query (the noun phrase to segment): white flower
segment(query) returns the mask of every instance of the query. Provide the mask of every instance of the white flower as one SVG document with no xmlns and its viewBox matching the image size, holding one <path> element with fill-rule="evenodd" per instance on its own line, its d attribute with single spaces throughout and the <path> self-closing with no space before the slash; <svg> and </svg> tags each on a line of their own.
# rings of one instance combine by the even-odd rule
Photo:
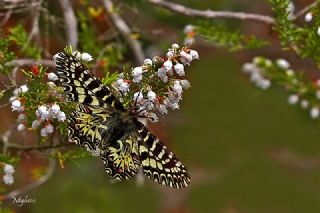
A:
<svg viewBox="0 0 320 213">
<path fill-rule="evenodd" d="M 309 106 L 309 104 L 307 100 L 302 100 L 301 102 L 301 106 L 304 110 L 305 109 Z"/>
<path fill-rule="evenodd" d="M 299 100 L 299 96 L 295 94 L 291 94 L 293 95 L 290 95 L 288 99 L 288 103 L 292 105 L 296 104 Z"/>
<path fill-rule="evenodd" d="M 305 21 L 307 22 L 311 22 L 313 18 L 313 16 L 312 12 L 308 12 L 305 16 Z"/>
<path fill-rule="evenodd" d="M 81 60 L 82 54 L 78 51 L 73 51 L 72 54 L 74 56 L 79 60 Z"/>
<path fill-rule="evenodd" d="M 85 52 L 83 53 L 82 53 L 81 57 L 83 61 L 84 61 L 88 62 L 93 60 L 93 57 L 89 54 Z"/>
<path fill-rule="evenodd" d="M 186 52 L 182 50 L 181 52 L 180 50 L 180 56 L 182 57 L 186 57 L 187 53 Z"/>
<path fill-rule="evenodd" d="M 18 119 L 17 118 L 18 122 L 21 122 L 25 120 L 26 119 L 26 115 L 24 114 L 19 114 Z"/>
<path fill-rule="evenodd" d="M 191 64 L 190 63 L 193 59 L 192 55 L 191 54 L 187 54 L 186 52 L 185 56 L 180 55 L 182 56 L 181 59 L 180 59 L 183 64 L 187 65 Z"/>
<path fill-rule="evenodd" d="M 264 89 L 268 89 L 269 88 L 271 84 L 270 80 L 266 79 L 263 79 L 258 82 L 257 83 L 260 88 Z"/>
<path fill-rule="evenodd" d="M 54 82 L 50 81 L 48 82 L 47 83 L 48 87 L 52 89 L 56 87 L 56 84 Z"/>
<path fill-rule="evenodd" d="M 199 55 L 197 51 L 193 50 L 190 50 L 189 54 L 192 56 L 192 59 L 199 59 Z"/>
<path fill-rule="evenodd" d="M 149 59 L 145 59 L 144 61 L 144 65 L 148 66 L 152 66 L 152 64 L 153 64 L 151 59 L 147 58 Z"/>
<path fill-rule="evenodd" d="M 3 180 L 6 185 L 10 185 L 14 183 L 14 180 L 12 175 L 10 174 L 6 174 L 3 176 Z"/>
<path fill-rule="evenodd" d="M 48 134 L 49 134 L 53 133 L 54 129 L 54 128 L 52 124 L 49 124 L 45 126 L 45 129 Z"/>
<path fill-rule="evenodd" d="M 317 35 L 320 36 L 320 27 L 318 27 L 317 30 Z"/>
<path fill-rule="evenodd" d="M 255 64 L 251 63 L 246 63 L 242 65 L 242 71 L 245 73 L 250 73 L 254 72 L 257 67 L 256 68 Z"/>
<path fill-rule="evenodd" d="M 185 38 L 183 43 L 185 44 L 183 45 L 190 46 L 195 42 L 195 38 L 193 37 L 187 37 Z"/>
<path fill-rule="evenodd" d="M 20 89 L 21 93 L 24 93 L 28 91 L 30 89 L 26 86 L 28 85 L 23 85 L 19 87 L 21 88 Z"/>
<path fill-rule="evenodd" d="M 13 93 L 14 96 L 18 96 L 19 92 L 20 94 L 20 89 L 19 88 L 15 88 L 13 92 Z"/>
<path fill-rule="evenodd" d="M 254 73 L 251 73 L 250 80 L 253 82 L 258 82 L 264 79 L 262 77 L 260 74 L 261 73 L 256 72 L 252 72 Z"/>
<path fill-rule="evenodd" d="M 183 89 L 187 89 L 191 87 L 191 85 L 189 81 L 184 79 L 180 81 L 181 84 Z"/>
<path fill-rule="evenodd" d="M 14 167 L 10 164 L 5 164 L 4 169 L 4 173 L 9 174 L 13 174 L 15 172 Z"/>
<path fill-rule="evenodd" d="M 158 109 L 161 114 L 167 114 L 168 111 L 165 105 L 161 104 L 158 106 Z"/>
<path fill-rule="evenodd" d="M 170 59 L 174 57 L 174 52 L 173 51 L 169 51 L 166 53 L 166 57 Z"/>
<path fill-rule="evenodd" d="M 123 82 L 120 86 L 119 88 L 121 90 L 119 91 L 126 92 L 129 90 L 129 84 L 127 82 Z"/>
<path fill-rule="evenodd" d="M 179 104 L 176 102 L 169 102 L 168 105 L 172 110 L 179 109 Z"/>
<path fill-rule="evenodd" d="M 58 56 L 59 58 L 59 54 L 58 53 L 54 55 L 53 58 L 53 59 L 56 64 L 56 60 Z"/>
<path fill-rule="evenodd" d="M 121 86 L 122 83 L 123 85 L 124 81 L 124 80 L 120 78 L 120 79 L 117 80 L 116 83 L 118 86 Z"/>
<path fill-rule="evenodd" d="M 290 66 L 289 62 L 287 60 L 283 59 L 278 59 L 276 62 L 279 67 L 283 69 L 288 69 Z"/>
<path fill-rule="evenodd" d="M 185 34 L 190 33 L 194 31 L 194 26 L 189 24 L 190 25 L 187 25 L 185 26 L 183 31 Z"/>
<path fill-rule="evenodd" d="M 179 47 L 179 45 L 175 43 L 173 44 L 172 45 L 173 50 L 174 49 L 178 49 Z"/>
<path fill-rule="evenodd" d="M 37 111 L 38 111 L 40 115 L 46 112 L 47 111 L 47 107 L 43 105 L 42 105 L 38 107 Z"/>
<path fill-rule="evenodd" d="M 157 72 L 159 78 L 165 83 L 168 81 L 168 78 L 166 74 L 166 70 L 163 68 L 159 68 Z"/>
<path fill-rule="evenodd" d="M 48 111 L 46 106 L 42 105 L 40 106 L 39 106 L 36 112 L 37 117 L 39 117 L 43 120 L 45 120 L 49 118 L 50 116 L 50 115 L 49 111 Z"/>
<path fill-rule="evenodd" d="M 310 112 L 310 114 L 311 118 L 315 119 L 315 118 L 319 117 L 319 108 L 315 107 L 313 107 Z"/>
<path fill-rule="evenodd" d="M 17 100 L 17 97 L 15 96 L 11 96 L 9 99 L 9 100 L 11 103 L 15 100 Z"/>
<path fill-rule="evenodd" d="M 46 132 L 46 128 L 42 128 L 40 132 L 40 135 L 43 137 L 47 137 L 48 135 L 47 130 Z"/>
<path fill-rule="evenodd" d="M 156 93 L 152 91 L 150 91 L 147 93 L 147 97 L 149 101 L 155 101 L 156 99 Z"/>
<path fill-rule="evenodd" d="M 39 120 L 34 120 L 32 123 L 32 127 L 33 129 L 37 129 L 38 128 L 40 124 Z"/>
<path fill-rule="evenodd" d="M 184 76 L 185 74 L 184 69 L 184 65 L 179 63 L 177 63 L 176 65 L 175 63 L 174 69 L 176 73 L 180 76 Z"/>
<path fill-rule="evenodd" d="M 53 81 L 59 80 L 58 79 L 58 77 L 55 73 L 52 72 L 48 73 L 47 77 L 48 75 L 48 80 Z"/>
<path fill-rule="evenodd" d="M 164 62 L 163 67 L 166 71 L 170 71 L 171 70 L 173 65 L 171 61 L 169 60 L 168 60 Z"/>
<path fill-rule="evenodd" d="M 58 104 L 55 104 L 51 106 L 51 111 L 55 114 L 56 114 L 60 112 L 60 108 Z"/>
<path fill-rule="evenodd" d="M 289 76 L 293 76 L 294 75 L 294 71 L 291 69 L 290 69 L 286 71 L 286 74 Z"/>
<path fill-rule="evenodd" d="M 138 102 L 138 103 L 143 99 L 143 95 L 142 92 L 139 91 L 139 92 L 134 93 L 133 100 Z"/>
<path fill-rule="evenodd" d="M 59 114 L 58 112 L 57 117 L 58 121 L 61 121 L 62 122 L 66 120 L 66 115 L 63 111 L 59 111 Z"/>
<path fill-rule="evenodd" d="M 142 75 L 143 71 L 142 67 L 135 67 L 132 72 L 133 77 L 134 75 L 133 82 L 138 83 L 142 80 L 143 76 Z"/>
<path fill-rule="evenodd" d="M 142 75 L 143 71 L 142 67 L 135 67 L 132 72 L 133 77 L 134 76 L 138 76 Z"/>
<path fill-rule="evenodd" d="M 19 124 L 17 127 L 18 132 L 19 131 L 22 131 L 26 129 L 25 125 L 23 124 Z"/>
<path fill-rule="evenodd" d="M 173 87 L 173 91 L 179 95 L 183 94 L 182 93 L 182 87 L 180 83 L 180 81 L 175 81 Z"/>
<path fill-rule="evenodd" d="M 21 102 L 18 100 L 14 100 L 11 104 L 12 111 L 21 111 L 22 105 L 21 107 Z"/>
<path fill-rule="evenodd" d="M 156 114 L 152 112 L 148 113 L 148 116 L 147 116 L 150 121 L 153 122 L 158 122 L 159 119 L 158 118 Z"/>
</svg>

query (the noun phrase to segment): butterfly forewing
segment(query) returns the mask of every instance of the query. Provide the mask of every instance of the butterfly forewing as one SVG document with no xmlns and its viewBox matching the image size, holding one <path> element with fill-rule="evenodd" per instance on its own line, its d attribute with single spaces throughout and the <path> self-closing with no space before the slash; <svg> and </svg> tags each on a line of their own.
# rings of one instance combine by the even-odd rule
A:
<svg viewBox="0 0 320 213">
<path fill-rule="evenodd" d="M 79 102 L 79 103 L 91 106 L 98 107 L 98 106 L 103 107 L 110 106 L 114 107 L 119 110 L 124 111 L 122 104 L 117 100 L 108 87 L 101 83 L 101 81 L 92 74 L 85 65 L 79 62 L 74 56 L 61 52 L 56 55 L 56 73 L 58 76 L 58 84 L 63 87 L 69 101 Z"/>
</svg>

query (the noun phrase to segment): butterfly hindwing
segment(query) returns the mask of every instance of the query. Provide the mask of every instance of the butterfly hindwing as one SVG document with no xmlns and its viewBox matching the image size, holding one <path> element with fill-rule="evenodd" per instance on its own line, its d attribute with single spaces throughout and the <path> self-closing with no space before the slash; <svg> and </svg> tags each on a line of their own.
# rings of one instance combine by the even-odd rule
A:
<svg viewBox="0 0 320 213">
<path fill-rule="evenodd" d="M 179 188 L 186 187 L 190 182 L 190 176 L 185 167 L 175 156 L 159 139 L 149 132 L 147 128 L 143 124 L 138 124 L 139 127 L 138 132 L 141 138 L 139 141 L 139 153 L 143 172 L 147 177 L 156 182 L 173 188 Z"/>
<path fill-rule="evenodd" d="M 130 179 L 136 174 L 140 166 L 140 162 L 138 148 L 137 140 L 135 136 L 129 135 L 130 136 L 125 136 L 118 140 L 114 143 L 107 147 L 103 153 L 101 153 L 101 158 L 104 163 L 105 171 L 113 178 L 117 180 L 121 180 Z"/>
</svg>

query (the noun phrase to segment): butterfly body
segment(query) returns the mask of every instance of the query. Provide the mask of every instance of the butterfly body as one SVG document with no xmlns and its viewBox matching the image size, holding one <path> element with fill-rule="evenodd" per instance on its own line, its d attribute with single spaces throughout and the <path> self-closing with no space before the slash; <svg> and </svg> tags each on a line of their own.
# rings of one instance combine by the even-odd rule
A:
<svg viewBox="0 0 320 213">
<path fill-rule="evenodd" d="M 58 76 L 58 85 L 62 86 L 66 94 L 67 100 L 76 103 L 76 108 L 68 118 L 68 130 L 69 140 L 88 150 L 100 150 L 100 156 L 104 163 L 105 171 L 113 178 L 119 180 L 131 179 L 141 167 L 144 174 L 149 178 L 154 181 L 167 186 L 175 188 L 179 188 L 187 186 L 190 182 L 190 177 L 186 169 L 173 153 L 139 121 L 133 110 L 125 109 L 119 100 L 114 96 L 109 88 L 101 83 L 101 81 L 91 74 L 89 70 L 73 56 L 65 53 L 59 52 L 56 58 L 56 73 Z"/>
</svg>

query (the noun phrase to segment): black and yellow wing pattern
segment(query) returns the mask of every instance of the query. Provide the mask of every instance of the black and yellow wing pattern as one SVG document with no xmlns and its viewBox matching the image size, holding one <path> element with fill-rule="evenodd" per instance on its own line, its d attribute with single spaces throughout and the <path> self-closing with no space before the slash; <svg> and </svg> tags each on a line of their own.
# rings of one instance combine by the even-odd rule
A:
<svg viewBox="0 0 320 213">
<path fill-rule="evenodd" d="M 122 180 L 131 179 L 141 167 L 145 175 L 152 180 L 158 183 L 175 188 L 181 188 L 190 184 L 190 177 L 185 167 L 165 145 L 156 137 L 141 123 L 135 118 L 130 116 L 119 100 L 113 95 L 110 89 L 106 86 L 87 69 L 88 68 L 73 56 L 66 53 L 60 52 L 55 56 L 56 66 L 56 73 L 58 77 L 57 84 L 63 88 L 66 95 L 67 100 L 76 103 L 76 107 L 68 118 L 68 130 L 69 140 L 75 143 L 79 146 L 91 150 L 98 150 L 103 161 L 105 170 L 111 177 L 117 180 Z"/>
</svg>

